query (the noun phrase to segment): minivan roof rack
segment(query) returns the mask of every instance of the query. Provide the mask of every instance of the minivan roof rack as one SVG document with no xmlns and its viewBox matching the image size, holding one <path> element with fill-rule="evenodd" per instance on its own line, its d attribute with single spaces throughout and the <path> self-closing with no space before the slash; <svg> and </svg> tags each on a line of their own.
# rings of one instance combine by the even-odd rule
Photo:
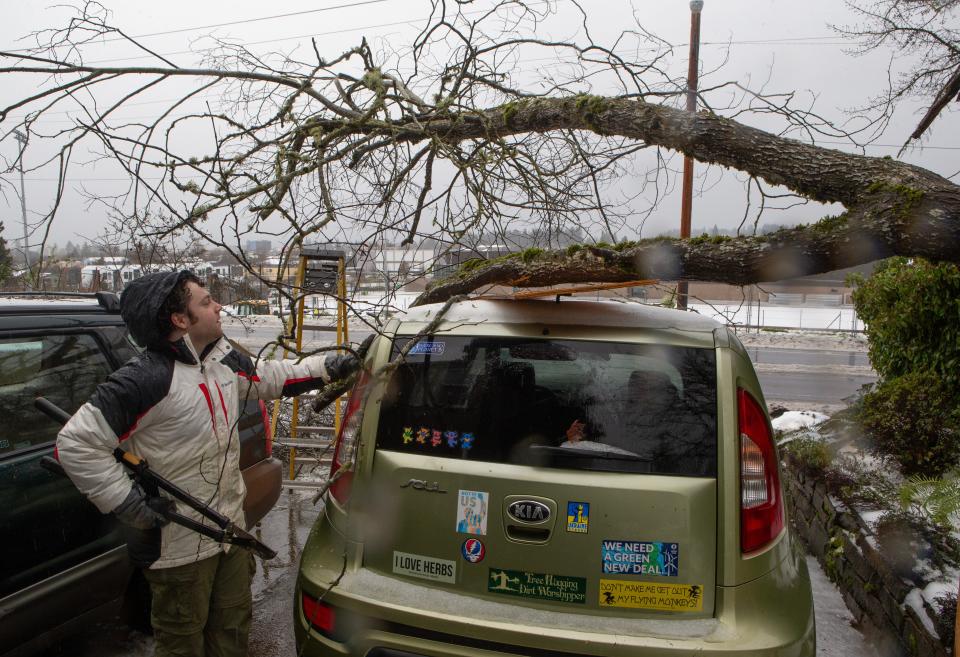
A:
<svg viewBox="0 0 960 657">
<path fill-rule="evenodd" d="M 118 313 L 120 309 L 119 298 L 115 293 L 102 291 L 89 293 L 77 292 L 45 291 L 0 292 L 0 296 L 5 297 L 42 298 L 74 298 L 96 300 L 99 305 L 106 311 L 112 313 Z"/>
</svg>

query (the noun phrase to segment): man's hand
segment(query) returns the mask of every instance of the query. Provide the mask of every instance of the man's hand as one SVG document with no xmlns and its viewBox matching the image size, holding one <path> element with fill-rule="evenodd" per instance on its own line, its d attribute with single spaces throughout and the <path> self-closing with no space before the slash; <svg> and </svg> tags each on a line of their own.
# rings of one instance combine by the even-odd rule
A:
<svg viewBox="0 0 960 657">
<path fill-rule="evenodd" d="M 371 333 L 356 350 L 357 356 L 351 353 L 339 354 L 332 354 L 326 357 L 324 364 L 331 381 L 342 379 L 347 377 L 354 372 L 360 369 L 363 360 L 375 336 Z"/>
<path fill-rule="evenodd" d="M 174 501 L 160 497 L 147 497 L 143 490 L 138 484 L 134 483 L 125 500 L 112 511 L 123 524 L 139 529 L 150 529 L 156 527 L 161 527 L 169 523 L 169 519 L 164 514 L 175 509 Z"/>
</svg>

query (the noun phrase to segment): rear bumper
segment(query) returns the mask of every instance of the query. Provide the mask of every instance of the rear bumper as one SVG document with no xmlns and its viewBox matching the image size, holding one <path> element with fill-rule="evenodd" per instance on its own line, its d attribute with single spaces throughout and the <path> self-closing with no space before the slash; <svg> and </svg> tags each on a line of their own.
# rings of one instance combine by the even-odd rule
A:
<svg viewBox="0 0 960 657">
<path fill-rule="evenodd" d="M 804 562 L 791 556 L 770 573 L 741 586 L 716 588 L 716 617 L 712 619 L 613 619 L 601 614 L 574 614 L 559 606 L 546 611 L 495 602 L 428 586 L 423 586 L 363 570 L 345 575 L 338 585 L 327 591 L 328 583 L 336 580 L 343 565 L 343 549 L 309 549 L 309 543 L 302 561 L 294 598 L 294 623 L 298 655 L 309 656 L 401 654 L 406 656 L 463 657 L 476 654 L 546 656 L 673 657 L 692 654 L 734 657 L 813 657 L 816 651 L 812 596 Z M 325 636 L 303 616 L 301 598 L 303 592 L 332 606 L 336 617 L 333 632 Z M 320 519 L 311 538 L 329 548 L 329 525 Z"/>
<path fill-rule="evenodd" d="M 258 462 L 242 471 L 243 478 L 246 486 L 246 495 L 244 501 L 245 522 L 248 529 L 261 520 L 273 507 L 279 498 L 282 482 L 282 465 L 280 461 L 271 457 Z"/>
<path fill-rule="evenodd" d="M 467 617 L 431 614 L 429 618 L 415 612 L 409 614 L 412 625 L 381 618 L 400 615 L 393 610 L 363 605 L 381 617 L 360 616 L 339 605 L 349 601 L 330 595 L 326 598 L 336 607 L 343 634 L 335 639 L 323 635 L 309 625 L 303 616 L 299 603 L 301 589 L 299 585 L 296 590 L 295 630 L 298 654 L 303 656 L 384 655 L 466 657 L 481 653 L 487 655 L 522 655 L 530 657 L 546 657 L 564 655 L 570 657 L 676 657 L 691 655 L 722 655 L 726 657 L 813 657 L 815 653 L 815 635 L 812 617 L 802 630 L 789 636 L 776 636 L 766 631 L 753 632 L 719 623 L 716 630 L 704 636 L 690 637 L 669 634 L 641 636 L 565 630 L 561 628 L 525 625 L 520 622 L 479 622 Z M 557 613 L 557 620 L 562 622 L 563 614 Z"/>
</svg>

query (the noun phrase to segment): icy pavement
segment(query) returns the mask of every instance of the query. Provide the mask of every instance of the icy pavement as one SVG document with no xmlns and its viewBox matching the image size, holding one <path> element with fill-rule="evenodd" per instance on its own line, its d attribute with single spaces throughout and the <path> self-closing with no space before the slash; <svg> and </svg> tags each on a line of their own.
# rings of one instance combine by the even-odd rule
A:
<svg viewBox="0 0 960 657">
<path fill-rule="evenodd" d="M 817 657 L 875 657 L 876 651 L 853 625 L 853 618 L 839 591 L 827 577 L 815 557 L 808 554 L 807 561 L 814 597 L 814 604 L 817 639 Z"/>
</svg>

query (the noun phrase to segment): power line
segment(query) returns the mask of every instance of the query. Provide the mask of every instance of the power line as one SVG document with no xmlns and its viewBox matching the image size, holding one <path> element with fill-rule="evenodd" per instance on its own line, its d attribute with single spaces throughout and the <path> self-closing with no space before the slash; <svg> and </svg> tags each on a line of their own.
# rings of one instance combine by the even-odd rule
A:
<svg viewBox="0 0 960 657">
<path fill-rule="evenodd" d="M 260 45 L 305 38 L 328 36 L 385 27 L 390 27 L 421 22 L 427 19 L 407 19 L 392 22 L 335 30 L 275 38 L 256 41 L 245 41 L 243 46 Z M 97 64 L 148 59 L 154 59 L 153 55 L 138 55 L 130 57 L 93 60 L 87 64 Z M 163 57 L 187 54 L 199 54 L 193 50 L 182 50 L 172 52 L 158 53 Z"/>
<path fill-rule="evenodd" d="M 130 37 L 134 39 L 148 38 L 186 32 L 252 23 L 291 17 L 325 12 L 340 9 L 383 3 L 390 0 L 364 0 L 360 1 L 312 10 L 306 10 L 249 19 L 245 19 L 222 23 L 191 27 L 138 35 Z M 125 40 L 123 36 L 112 39 L 108 39 L 103 42 Z"/>
<path fill-rule="evenodd" d="M 95 45 L 133 39 L 142 39 L 201 30 L 267 21 L 272 20 L 325 12 L 347 8 L 384 3 L 391 0 L 361 0 L 355 2 L 317 9 L 286 13 L 214 24 L 181 28 L 157 32 L 134 35 L 129 37 L 121 36 L 101 40 L 89 45 Z M 28 49 L 10 49 L 5 52 L 18 53 L 16 52 L 28 52 Z"/>
</svg>

